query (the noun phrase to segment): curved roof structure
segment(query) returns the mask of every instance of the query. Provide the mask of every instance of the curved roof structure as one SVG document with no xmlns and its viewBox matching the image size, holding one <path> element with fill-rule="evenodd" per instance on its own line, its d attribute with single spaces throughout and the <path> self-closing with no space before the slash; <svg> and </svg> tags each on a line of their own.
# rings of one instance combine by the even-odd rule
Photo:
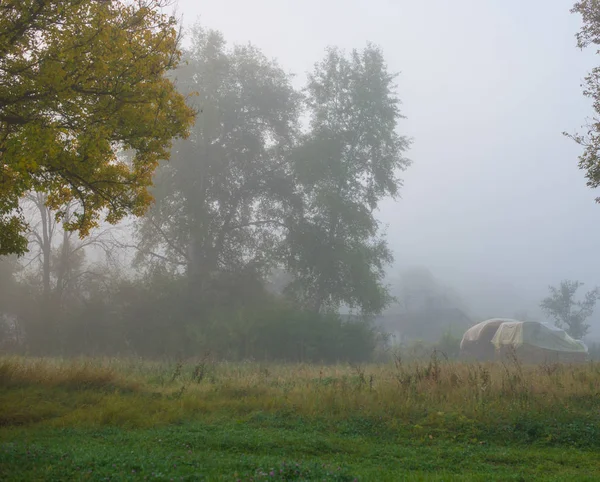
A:
<svg viewBox="0 0 600 482">
<path fill-rule="evenodd" d="M 505 322 L 513 322 L 516 320 L 500 318 L 496 318 L 492 319 L 486 320 L 475 325 L 468 329 L 463 336 L 461 343 L 461 349 L 464 349 L 467 345 L 477 343 L 487 343 L 491 341 L 497 330 L 500 325 Z"/>
<path fill-rule="evenodd" d="M 587 353 L 587 348 L 584 343 L 573 338 L 567 334 L 564 330 L 546 325 L 538 322 L 522 322 L 513 320 L 502 323 L 498 328 L 491 341 L 492 344 L 498 349 L 504 346 L 510 346 L 517 348 L 526 345 L 533 347 L 559 352 L 578 353 Z"/>
</svg>

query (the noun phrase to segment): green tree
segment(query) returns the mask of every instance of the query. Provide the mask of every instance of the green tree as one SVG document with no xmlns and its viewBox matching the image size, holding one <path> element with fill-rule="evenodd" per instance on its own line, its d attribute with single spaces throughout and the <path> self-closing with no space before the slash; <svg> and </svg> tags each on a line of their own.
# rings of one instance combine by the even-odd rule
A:
<svg viewBox="0 0 600 482">
<path fill-rule="evenodd" d="M 587 133 L 586 135 L 563 133 L 583 147 L 583 152 L 579 157 L 579 168 L 585 171 L 587 180 L 587 185 L 592 188 L 600 187 L 600 121 L 598 117 L 600 113 L 600 67 L 594 67 L 584 80 L 583 87 L 583 95 L 591 99 L 596 116 L 585 126 Z M 600 43 L 600 3 L 596 0 L 582 0 L 575 4 L 570 12 L 581 14 L 583 26 L 576 36 L 577 46 L 581 49 L 596 45 L 597 54 Z M 596 202 L 600 202 L 600 197 L 596 197 Z"/>
<path fill-rule="evenodd" d="M 165 73 L 176 66 L 180 57 L 176 19 L 160 12 L 166 3 L 162 0 L 142 0 L 136 1 L 102 0 L 0 0 L 0 254 L 15 253 L 22 254 L 27 250 L 26 223 L 18 202 L 28 192 L 35 191 L 47 194 L 47 206 L 60 218 L 64 217 L 65 207 L 73 201 L 77 203 L 65 228 L 78 231 L 83 237 L 103 219 L 114 224 L 128 214 L 142 215 L 152 200 L 148 192 L 153 172 L 161 159 L 167 159 L 173 138 L 186 135 L 194 114 Z M 123 150 L 133 153 L 128 159 L 118 156 Z"/>
<path fill-rule="evenodd" d="M 297 212 L 287 239 L 287 268 L 295 277 L 288 290 L 315 311 L 339 308 L 342 304 L 366 314 L 379 313 L 391 299 L 383 282 L 385 266 L 393 259 L 374 213 L 383 197 L 397 197 L 402 184 L 398 174 L 411 164 L 403 155 L 409 144 L 408 140 L 397 133 L 398 122 L 402 117 L 394 83 L 395 75 L 388 72 L 381 50 L 369 44 L 363 51 L 354 50 L 349 56 L 334 48 L 329 49 L 323 61 L 316 65 L 306 87 L 306 104 L 310 118 L 310 127 L 294 153 L 295 171 L 303 198 L 302 209 Z"/>
<path fill-rule="evenodd" d="M 563 280 L 558 288 L 549 286 L 550 295 L 542 300 L 540 307 L 546 314 L 554 319 L 556 326 L 565 329 L 567 333 L 576 339 L 580 339 L 588 333 L 590 326 L 584 322 L 593 314 L 593 312 L 597 301 L 600 295 L 600 289 L 596 288 L 586 293 L 582 301 L 575 301 L 576 292 L 584 284 L 578 281 Z"/>
<path fill-rule="evenodd" d="M 221 276 L 220 288 L 243 279 L 242 272 L 260 278 L 274 258 L 274 252 L 285 226 L 285 214 L 296 197 L 288 154 L 298 134 L 299 96 L 291 86 L 291 78 L 274 62 L 268 59 L 257 49 L 249 45 L 228 47 L 220 33 L 196 26 L 192 34 L 192 45 L 185 55 L 187 63 L 176 72 L 180 88 L 185 92 L 198 92 L 197 102 L 202 108 L 187 140 L 178 142 L 173 147 L 171 161 L 160 168 L 156 176 L 154 194 L 156 203 L 137 227 L 139 258 L 173 266 L 185 273 L 196 300 Z"/>
<path fill-rule="evenodd" d="M 220 34 L 197 27 L 193 32 L 191 49 L 184 55 L 188 63 L 175 73 L 184 92 L 196 91 L 202 109 L 188 139 L 175 144 L 170 163 L 163 165 L 156 176 L 155 205 L 139 225 L 137 247 L 141 259 L 174 266 L 186 275 L 195 297 L 209 293 L 212 301 L 218 297 L 214 290 L 241 290 L 251 297 L 248 286 L 263 284 L 267 273 L 274 268 L 283 269 L 292 279 L 284 292 L 314 311 L 334 310 L 345 304 L 364 313 L 378 313 L 390 298 L 382 282 L 385 266 L 392 258 L 374 214 L 382 197 L 397 196 L 402 183 L 397 174 L 410 164 L 403 156 L 409 141 L 395 132 L 401 116 L 393 75 L 389 74 L 381 52 L 372 46 L 353 52 L 349 59 L 333 48 L 311 76 L 305 93 L 305 110 L 312 120 L 306 133 L 300 133 L 301 96 L 292 88 L 290 76 L 250 45 L 227 48 Z"/>
</svg>

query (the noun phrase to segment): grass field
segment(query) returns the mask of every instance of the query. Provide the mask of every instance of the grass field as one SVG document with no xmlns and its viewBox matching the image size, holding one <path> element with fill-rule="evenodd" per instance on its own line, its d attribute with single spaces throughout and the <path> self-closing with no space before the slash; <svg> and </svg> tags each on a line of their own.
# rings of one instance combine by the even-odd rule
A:
<svg viewBox="0 0 600 482">
<path fill-rule="evenodd" d="M 600 480 L 600 364 L 569 366 L 550 365 L 531 367 L 520 365 L 516 360 L 508 364 L 472 364 L 444 362 L 434 356 L 429 362 L 358 366 L 265 365 L 254 363 L 214 363 L 204 360 L 181 363 L 151 363 L 138 360 L 96 359 L 75 360 L 0 358 L 0 480 L 255 480 L 305 480 L 360 481 L 375 480 Z"/>
</svg>

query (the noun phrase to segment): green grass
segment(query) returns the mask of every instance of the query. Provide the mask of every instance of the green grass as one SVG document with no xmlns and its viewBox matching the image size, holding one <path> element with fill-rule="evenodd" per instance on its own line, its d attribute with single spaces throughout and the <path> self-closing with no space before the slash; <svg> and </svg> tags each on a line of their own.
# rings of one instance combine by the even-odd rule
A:
<svg viewBox="0 0 600 482">
<path fill-rule="evenodd" d="M 600 480 L 600 367 L 596 365 L 531 367 L 495 365 L 469 365 L 434 361 L 423 364 L 355 367 L 273 366 L 254 364 L 214 364 L 203 361 L 158 364 L 131 360 L 44 360 L 0 358 L 0 480 L 356 480 Z"/>
<path fill-rule="evenodd" d="M 338 479 L 328 476 L 326 480 L 470 480 L 531 480 L 538 477 L 547 480 L 598 480 L 597 451 L 571 448 L 476 442 L 458 442 L 446 437 L 431 439 L 414 438 L 400 430 L 383 438 L 366 430 L 360 424 L 348 423 L 343 431 L 332 432 L 324 425 L 299 420 L 287 427 L 279 426 L 278 421 L 261 417 L 244 421 L 198 421 L 180 426 L 130 430 L 116 428 L 88 429 L 57 429 L 39 428 L 26 431 L 11 429 L 2 431 L 0 454 L 0 479 L 8 480 L 156 480 L 250 480 L 258 472 L 278 472 L 284 462 L 295 464 L 324 476 L 325 469 L 338 475 Z M 323 464 L 331 468 L 316 470 Z M 264 480 L 286 480 L 268 477 Z"/>
</svg>

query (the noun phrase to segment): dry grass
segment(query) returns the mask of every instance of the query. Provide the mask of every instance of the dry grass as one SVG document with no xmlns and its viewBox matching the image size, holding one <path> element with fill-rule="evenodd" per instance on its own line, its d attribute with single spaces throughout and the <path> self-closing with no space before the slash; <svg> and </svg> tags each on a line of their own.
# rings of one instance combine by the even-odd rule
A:
<svg viewBox="0 0 600 482">
<path fill-rule="evenodd" d="M 242 417 L 259 412 L 280 413 L 315 418 L 342 419 L 356 416 L 382 419 L 395 423 L 438 423 L 440 418 L 484 422 L 500 416 L 511 418 L 524 412 L 539 413 L 589 413 L 600 408 L 600 364 L 523 366 L 516 360 L 508 364 L 472 364 L 442 361 L 434 355 L 428 362 L 403 363 L 399 360 L 392 364 L 356 366 L 272 365 L 253 363 L 214 363 L 206 359 L 185 362 L 159 363 L 128 359 L 84 359 L 74 360 L 14 358 L 0 359 L 0 425 L 18 425 L 43 422 L 61 426 L 89 425 L 146 426 L 167 423 L 178 423 L 197 416 Z"/>
<path fill-rule="evenodd" d="M 49 388 L 56 387 L 79 390 L 92 389 L 104 390 L 108 389 L 137 390 L 140 386 L 131 380 L 127 381 L 118 373 L 115 366 L 111 367 L 98 363 L 93 360 L 77 360 L 68 362 L 51 359 L 31 359 L 16 357 L 0 359 L 0 385 L 4 388 L 16 388 L 34 385 Z"/>
<path fill-rule="evenodd" d="M 274 365 L 255 363 L 214 363 L 207 359 L 158 363 L 129 359 L 81 359 L 77 360 L 0 358 L 0 474 L 21 480 L 81 480 L 85 478 L 127 480 L 162 474 L 157 480 L 197 479 L 200 472 L 209 480 L 257 480 L 256 474 L 291 460 L 347 467 L 349 476 L 338 480 L 373 480 L 424 479 L 424 474 L 446 480 L 536 480 L 548 477 L 554 480 L 594 480 L 600 443 L 600 364 L 524 366 L 515 361 L 508 363 L 471 364 L 443 361 L 435 356 L 429 361 L 359 366 Z M 320 473 L 319 479 L 333 480 L 329 475 Z"/>
</svg>

